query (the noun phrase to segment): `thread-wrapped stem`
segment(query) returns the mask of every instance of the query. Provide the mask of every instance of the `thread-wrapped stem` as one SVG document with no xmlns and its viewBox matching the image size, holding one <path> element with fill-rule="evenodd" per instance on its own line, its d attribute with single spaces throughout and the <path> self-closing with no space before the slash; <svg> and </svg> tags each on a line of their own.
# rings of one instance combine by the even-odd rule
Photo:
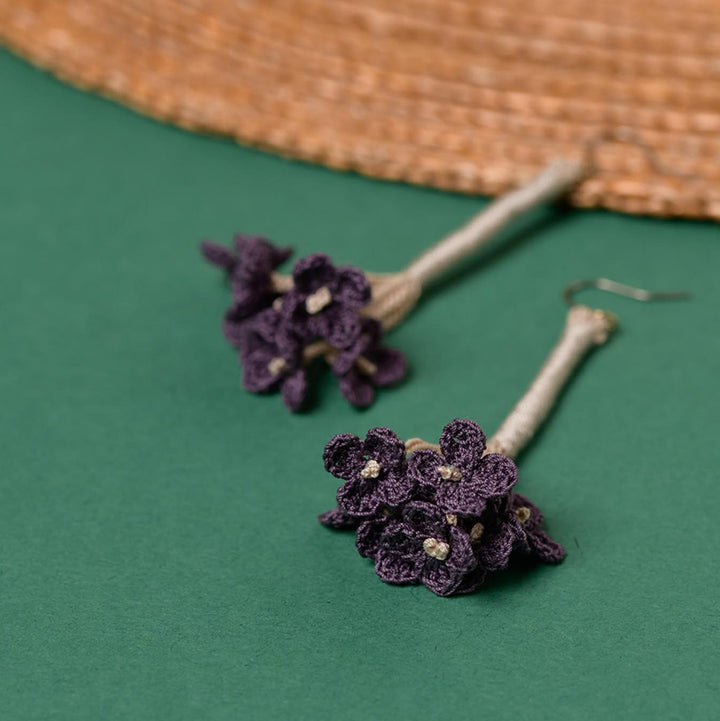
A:
<svg viewBox="0 0 720 721">
<path fill-rule="evenodd" d="M 576 305 L 569 310 L 562 334 L 532 383 L 493 436 L 488 441 L 487 452 L 500 453 L 515 459 L 535 435 L 551 411 L 564 387 L 578 365 L 593 348 L 606 342 L 611 332 L 616 328 L 617 318 L 607 311 L 592 309 L 583 305 Z M 405 442 L 408 454 L 422 448 L 431 448 L 439 451 L 439 446 L 417 438 L 412 438 Z"/>
<path fill-rule="evenodd" d="M 581 160 L 557 159 L 526 184 L 498 198 L 458 229 L 445 237 L 418 257 L 401 272 L 384 274 L 366 273 L 372 288 L 372 302 L 361 312 L 366 316 L 374 318 L 382 323 L 384 329 L 388 330 L 397 325 L 413 310 L 425 286 L 464 258 L 488 244 L 495 234 L 519 215 L 541 204 L 555 199 L 569 191 L 587 173 L 587 165 Z M 273 287 L 280 294 L 292 289 L 292 277 L 273 273 Z"/>
<path fill-rule="evenodd" d="M 564 329 L 558 341 L 528 389 L 489 441 L 487 446 L 491 452 L 499 452 L 514 459 L 527 445 L 537 432 L 551 411 L 564 387 L 576 368 L 591 349 L 606 342 L 617 323 L 616 316 L 606 311 L 592 309 L 582 304 L 571 308 L 568 312 Z"/>
<path fill-rule="evenodd" d="M 405 273 L 413 278 L 423 287 L 440 276 L 460 260 L 488 244 L 495 234 L 519 215 L 541 204 L 555 199 L 566 193 L 583 178 L 587 171 L 587 165 L 581 160 L 556 159 L 526 184 L 496 199 L 486 208 L 472 218 L 468 222 L 422 254 L 405 269 Z"/>
<path fill-rule="evenodd" d="M 421 296 L 423 287 L 468 255 L 488 244 L 494 235 L 519 215 L 545 202 L 555 199 L 570 190 L 586 174 L 587 166 L 582 160 L 557 159 L 526 184 L 498 198 L 464 225 L 444 238 L 413 261 L 401 272 L 381 274 L 366 273 L 372 289 L 372 300 L 360 313 L 365 316 L 378 320 L 386 331 L 401 323 L 413 309 Z M 304 357 L 306 363 L 321 355 L 331 364 L 337 351 L 321 340 L 307 347 Z M 285 294 L 294 286 L 291 276 L 273 273 L 272 280 L 274 291 Z M 361 357 L 359 365 L 361 372 L 369 373 L 373 365 Z"/>
</svg>

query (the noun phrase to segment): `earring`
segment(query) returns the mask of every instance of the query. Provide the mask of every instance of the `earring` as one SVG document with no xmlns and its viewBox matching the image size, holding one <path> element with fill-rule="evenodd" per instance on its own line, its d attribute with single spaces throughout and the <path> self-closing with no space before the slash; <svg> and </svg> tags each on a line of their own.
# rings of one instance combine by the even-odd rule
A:
<svg viewBox="0 0 720 721">
<path fill-rule="evenodd" d="M 223 320 L 224 337 L 237 349 L 243 369 L 243 388 L 254 393 L 280 392 L 287 408 L 295 412 L 305 405 L 308 394 L 307 365 L 323 357 L 338 379 L 341 393 L 353 406 L 364 408 L 373 402 L 377 388 L 393 385 L 403 379 L 407 363 L 401 351 L 383 346 L 383 334 L 401 322 L 410 313 L 429 284 L 467 256 L 487 244 L 494 235 L 522 212 L 567 193 L 585 174 L 588 166 L 586 160 L 556 160 L 527 184 L 493 201 L 486 209 L 418 257 L 399 273 L 371 274 L 349 266 L 335 267 L 328 255 L 317 253 L 297 260 L 290 277 L 275 271 L 291 254 L 291 248 L 278 248 L 264 238 L 235 235 L 233 251 L 208 240 L 200 246 L 207 261 L 225 271 L 234 299 Z"/>
<path fill-rule="evenodd" d="M 336 435 L 326 446 L 323 457 L 326 470 L 343 482 L 337 493 L 337 508 L 318 517 L 321 523 L 333 529 L 356 530 L 356 546 L 361 556 L 374 560 L 376 574 L 390 584 L 423 584 L 440 597 L 471 592 L 481 585 L 489 573 L 507 568 L 515 556 L 524 555 L 543 563 L 558 564 L 565 556 L 564 548 L 544 532 L 542 513 L 529 499 L 514 490 L 519 476 L 514 462 L 547 417 L 574 370 L 592 349 L 605 343 L 618 324 L 614 314 L 574 303 L 574 294 L 589 286 L 645 301 L 689 298 L 685 292 L 652 293 L 603 278 L 572 283 L 562 295 L 570 307 L 562 333 L 531 385 L 489 441 L 475 421 L 456 419 L 445 426 L 437 445 L 415 437 L 403 442 L 390 428 L 372 428 L 363 440 L 351 434 Z"/>
</svg>

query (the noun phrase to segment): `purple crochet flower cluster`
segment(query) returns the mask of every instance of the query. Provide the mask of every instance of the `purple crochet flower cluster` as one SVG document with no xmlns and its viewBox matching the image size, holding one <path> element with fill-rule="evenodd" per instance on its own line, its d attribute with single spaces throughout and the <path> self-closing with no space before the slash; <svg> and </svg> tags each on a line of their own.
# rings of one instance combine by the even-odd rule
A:
<svg viewBox="0 0 720 721">
<path fill-rule="evenodd" d="M 226 338 L 238 351 L 243 369 L 243 386 L 253 393 L 268 393 L 280 391 L 285 405 L 292 411 L 301 410 L 307 401 L 308 387 L 304 351 L 312 344 L 322 340 L 333 349 L 330 360 L 343 396 L 354 406 L 364 408 L 374 401 L 376 388 L 398 383 L 405 374 L 406 362 L 401 352 L 381 346 L 382 328 L 378 321 L 360 315 L 359 311 L 371 301 L 370 282 L 359 269 L 347 266 L 335 267 L 328 256 L 314 253 L 295 262 L 292 274 L 292 288 L 284 293 L 277 291 L 273 283 L 273 271 L 292 254 L 291 249 L 276 247 L 265 238 L 235 235 L 233 251 L 208 240 L 201 244 L 202 253 L 209 262 L 225 271 L 231 286 L 233 301 L 224 318 L 223 329 Z"/>
<path fill-rule="evenodd" d="M 525 497 L 512 491 L 517 480 L 517 468 L 512 460 L 500 454 L 485 454 L 486 436 L 474 421 L 457 419 L 445 426 L 440 441 L 441 455 L 433 450 L 417 450 L 407 459 L 404 443 L 392 431 L 383 427 L 371 429 L 364 440 L 350 434 L 337 435 L 327 444 L 324 454 L 325 467 L 335 477 L 344 481 L 337 493 L 337 508 L 318 517 L 322 524 L 335 529 L 356 530 L 356 545 L 361 555 L 374 561 L 377 575 L 385 582 L 395 584 L 423 584 L 437 595 L 446 596 L 472 592 L 482 584 L 488 573 L 506 568 L 513 554 L 525 554 L 545 563 L 558 563 L 564 559 L 565 551 L 542 530 L 543 517 L 539 509 Z"/>
</svg>

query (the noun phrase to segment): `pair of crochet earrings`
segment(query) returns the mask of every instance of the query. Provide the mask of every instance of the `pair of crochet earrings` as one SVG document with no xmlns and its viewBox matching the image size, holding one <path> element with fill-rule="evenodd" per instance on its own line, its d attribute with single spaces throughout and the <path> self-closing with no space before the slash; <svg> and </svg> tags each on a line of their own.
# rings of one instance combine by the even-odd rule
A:
<svg viewBox="0 0 720 721">
<path fill-rule="evenodd" d="M 372 428 L 363 440 L 351 434 L 336 435 L 326 446 L 323 457 L 326 470 L 341 481 L 336 508 L 320 516 L 321 523 L 337 530 L 355 530 L 358 552 L 373 560 L 378 577 L 391 584 L 422 584 L 441 597 L 471 592 L 481 585 L 489 573 L 507 568 L 515 557 L 528 556 L 542 563 L 558 563 L 565 557 L 564 549 L 544 532 L 542 512 L 528 499 L 514 490 L 519 475 L 514 461 L 545 420 L 568 379 L 589 351 L 605 342 L 618 324 L 614 314 L 574 303 L 574 293 L 589 286 L 647 301 L 688 297 L 682 292 L 653 293 L 605 279 L 574 282 L 563 294 L 570 307 L 562 334 L 527 391 L 489 441 L 475 421 L 457 419 L 446 425 L 437 445 L 415 437 L 403 442 L 387 427 Z M 407 366 L 401 351 L 382 346 L 383 334 L 409 315 L 427 285 L 466 256 L 486 244 L 495 233 L 522 212 L 566 193 L 588 171 L 585 161 L 555 161 L 529 183 L 497 199 L 456 232 L 450 234 L 397 274 L 370 274 L 353 267 L 335 267 L 328 256 L 316 253 L 296 261 L 290 278 L 275 271 L 292 253 L 258 237 L 236 236 L 234 251 L 207 241 L 201 246 L 206 259 L 226 272 L 234 299 L 222 322 L 226 338 L 237 349 L 244 369 L 243 386 L 251 392 L 280 392 L 289 410 L 301 410 L 308 396 L 307 365 L 324 358 L 338 378 L 342 394 L 353 406 L 366 407 L 375 399 L 375 389 L 400 382 Z"/>
</svg>

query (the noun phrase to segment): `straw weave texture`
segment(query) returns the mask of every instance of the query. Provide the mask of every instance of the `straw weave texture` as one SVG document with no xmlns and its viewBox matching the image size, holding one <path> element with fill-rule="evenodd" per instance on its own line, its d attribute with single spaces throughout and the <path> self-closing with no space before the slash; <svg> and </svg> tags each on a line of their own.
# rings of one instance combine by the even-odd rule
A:
<svg viewBox="0 0 720 721">
<path fill-rule="evenodd" d="M 575 205 L 607 207 L 633 213 L 720 219 L 720 3 L 709 0 L 513 0 L 481 2 L 469 0 L 244 0 L 86 0 L 0 0 L 0 43 L 73 84 L 113 98 L 151 116 L 195 130 L 220 134 L 289 156 L 370 175 L 470 193 L 496 194 L 530 177 L 555 156 L 581 157 L 592 139 L 595 169 L 570 198 Z"/>
</svg>

